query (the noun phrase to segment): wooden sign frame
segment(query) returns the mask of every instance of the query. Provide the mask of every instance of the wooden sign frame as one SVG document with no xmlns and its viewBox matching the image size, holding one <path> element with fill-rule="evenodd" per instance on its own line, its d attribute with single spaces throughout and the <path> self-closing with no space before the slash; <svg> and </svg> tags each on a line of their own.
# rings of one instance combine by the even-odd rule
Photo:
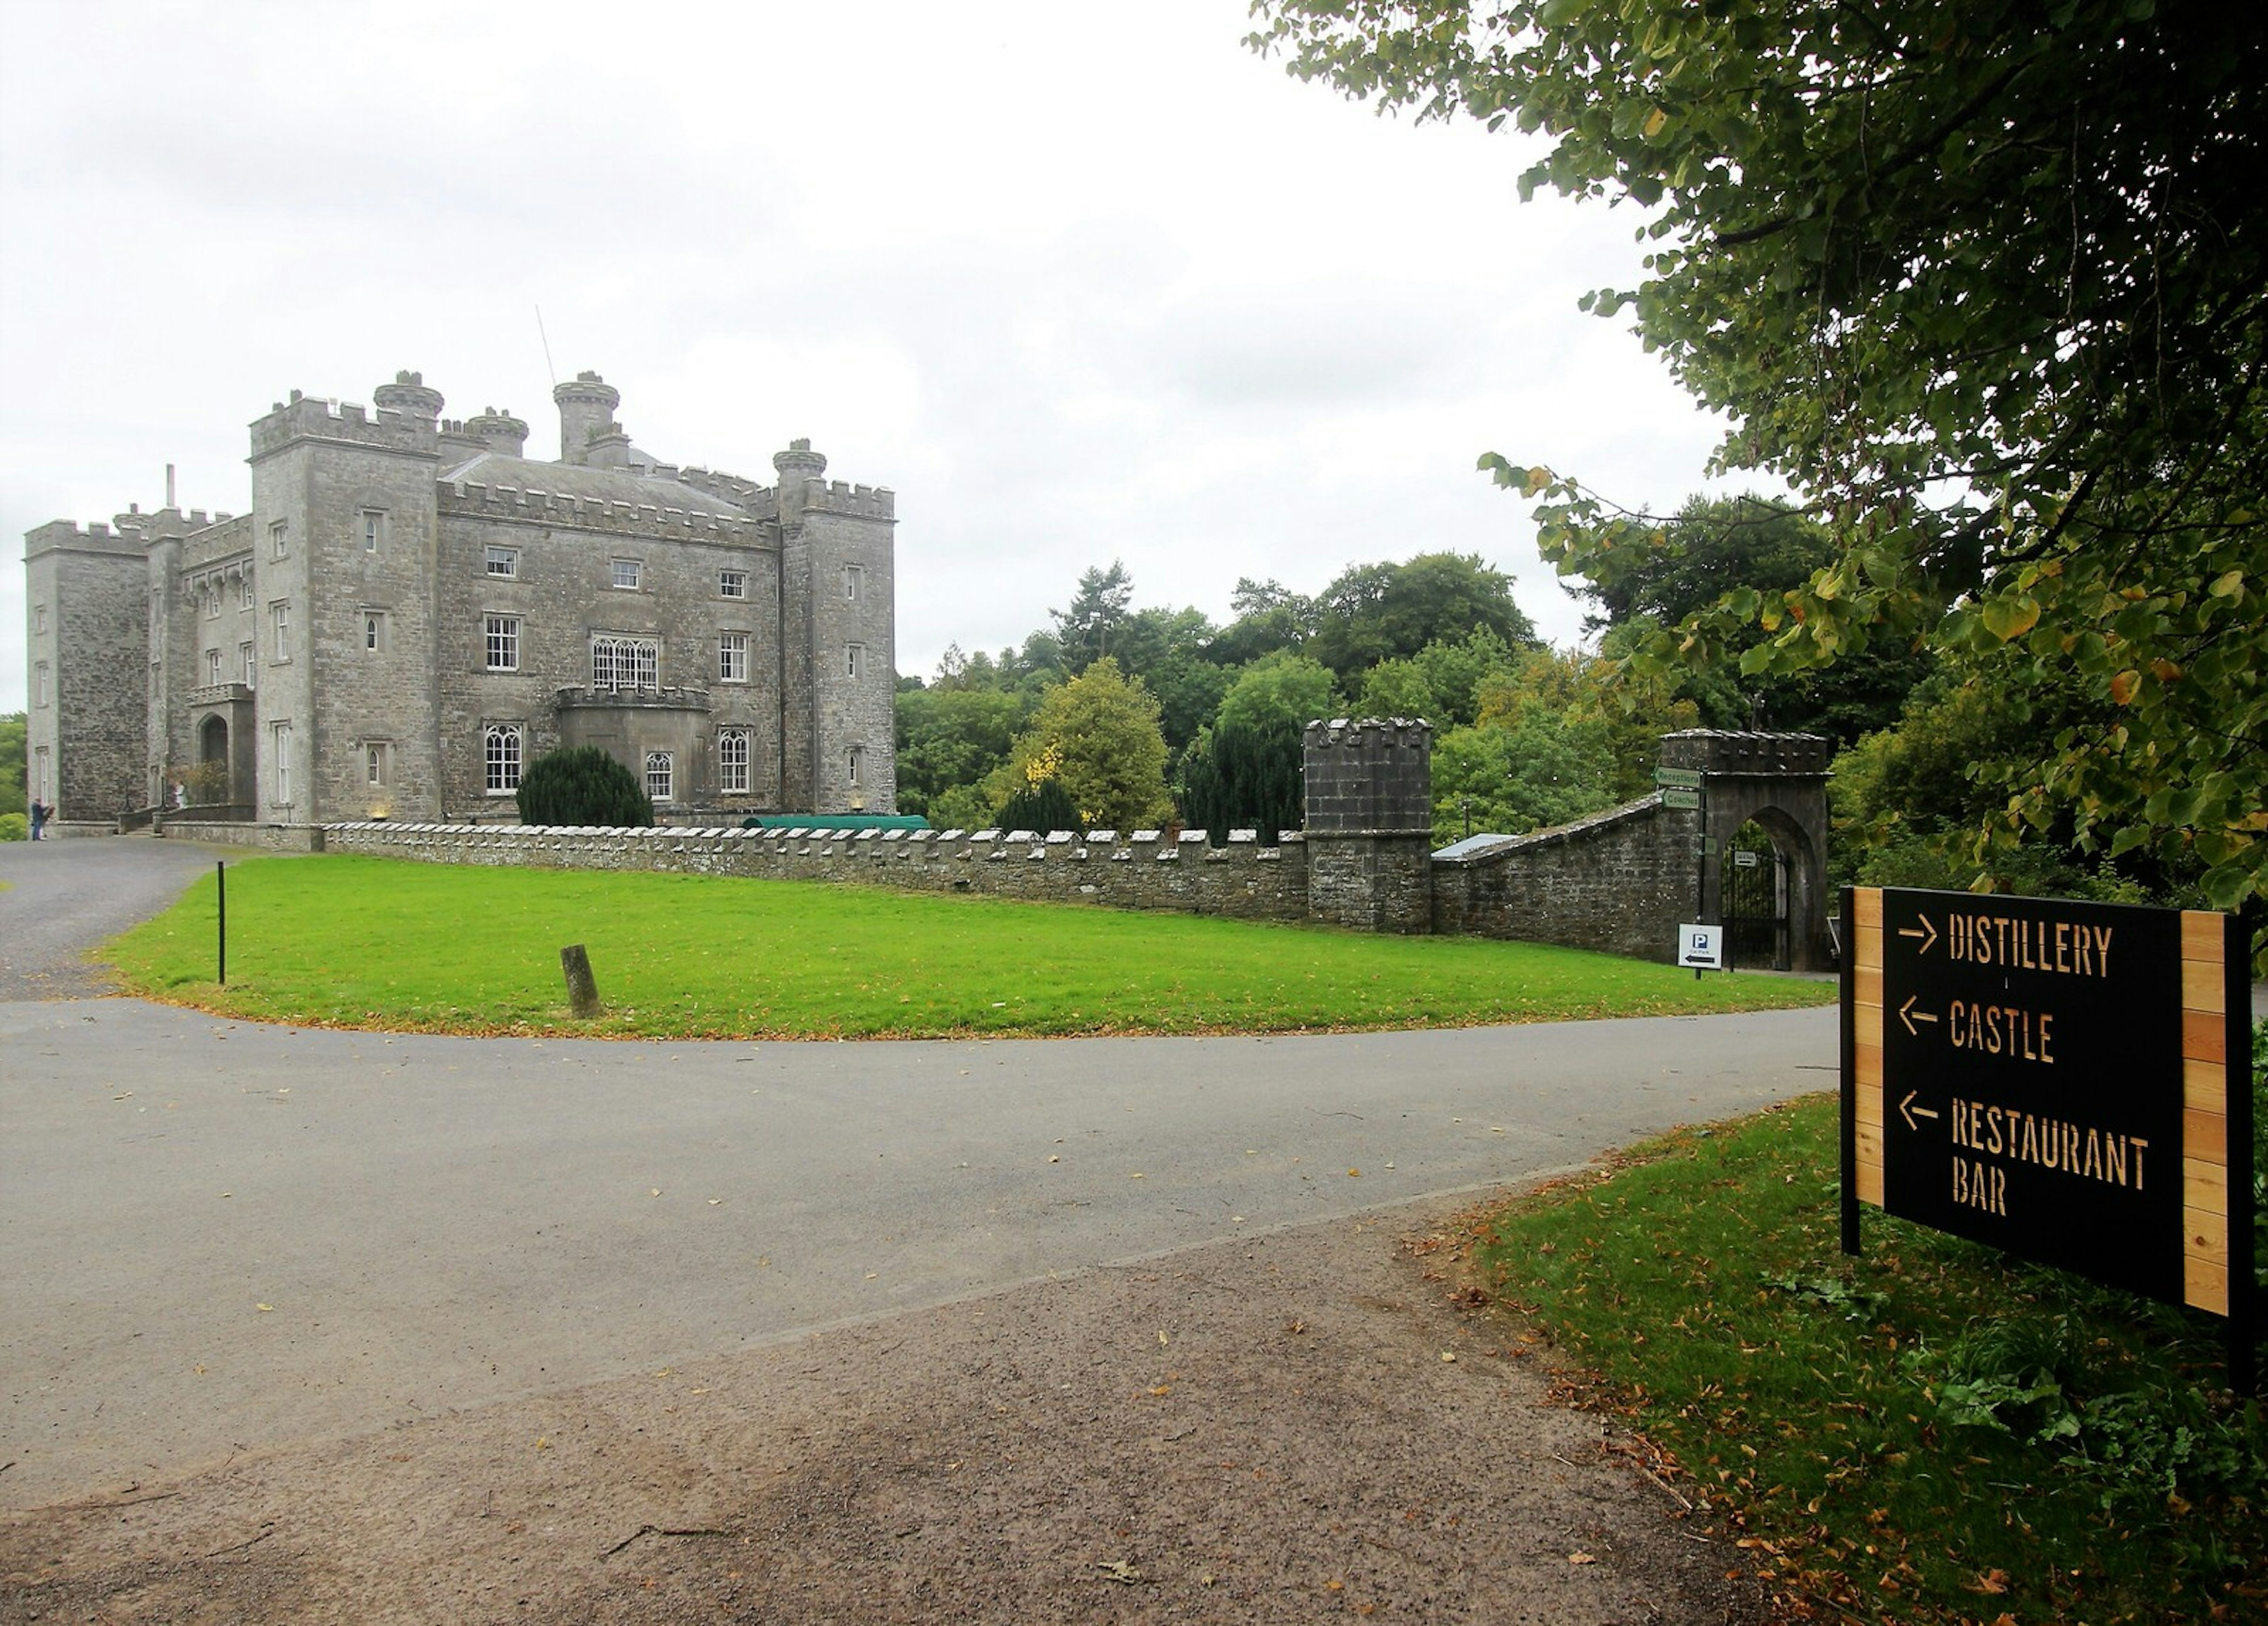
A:
<svg viewBox="0 0 2268 1626">
<path fill-rule="evenodd" d="M 2234 1387 L 2253 1387 L 2257 1299 L 2254 1287 L 2249 943 L 2235 916 L 1978 894 L 1850 887 L 1842 892 L 1846 946 L 1842 970 L 1842 1247 L 1857 1254 L 1862 1204 L 2224 1318 Z"/>
</svg>

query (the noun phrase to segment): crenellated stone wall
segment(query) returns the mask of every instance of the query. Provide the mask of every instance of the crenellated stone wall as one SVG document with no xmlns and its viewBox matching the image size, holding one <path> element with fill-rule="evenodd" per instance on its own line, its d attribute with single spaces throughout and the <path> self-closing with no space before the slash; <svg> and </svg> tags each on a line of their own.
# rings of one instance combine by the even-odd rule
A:
<svg viewBox="0 0 2268 1626">
<path fill-rule="evenodd" d="M 446 864 L 718 874 L 766 879 L 862 882 L 908 890 L 948 892 L 1271 920 L 1301 920 L 1307 916 L 1307 846 L 1297 833 L 1285 833 L 1276 846 L 1261 846 L 1255 831 L 1233 831 L 1226 847 L 1210 847 L 1205 832 L 1093 832 L 1083 840 L 1071 833 L 702 828 L 615 829 L 416 824 L 375 821 L 325 826 L 320 850 Z"/>
</svg>

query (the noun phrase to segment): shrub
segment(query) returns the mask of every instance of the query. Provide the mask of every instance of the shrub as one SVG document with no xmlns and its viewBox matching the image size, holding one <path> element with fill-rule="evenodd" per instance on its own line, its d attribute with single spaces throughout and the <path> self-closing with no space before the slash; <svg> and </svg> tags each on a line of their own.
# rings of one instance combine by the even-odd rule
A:
<svg viewBox="0 0 2268 1626">
<path fill-rule="evenodd" d="M 0 813 L 0 842 L 28 840 L 29 826 L 28 815 L 24 813 Z"/>
<path fill-rule="evenodd" d="M 1075 804 L 1059 779 L 1049 776 L 1011 796 L 995 815 L 999 827 L 1008 830 L 1028 829 L 1042 833 L 1062 830 L 1082 831 L 1084 828 Z"/>
<path fill-rule="evenodd" d="M 526 825 L 608 828 L 648 828 L 654 823 L 652 805 L 633 771 L 598 747 L 574 747 L 549 753 L 529 764 L 516 794 L 521 821 Z"/>
</svg>

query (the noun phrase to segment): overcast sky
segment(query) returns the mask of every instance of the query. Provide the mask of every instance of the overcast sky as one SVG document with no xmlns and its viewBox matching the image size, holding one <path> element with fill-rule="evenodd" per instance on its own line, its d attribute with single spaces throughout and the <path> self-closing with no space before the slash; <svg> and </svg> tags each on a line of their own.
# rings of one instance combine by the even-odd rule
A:
<svg viewBox="0 0 2268 1626">
<path fill-rule="evenodd" d="M 1556 642 L 1577 638 L 1582 614 L 1535 555 L 1526 504 L 1473 471 L 1484 450 L 1565 469 L 1625 503 L 1673 504 L 1696 488 L 1715 432 L 1625 328 L 1576 311 L 1581 291 L 1637 278 L 1632 212 L 1517 198 L 1518 138 L 1379 117 L 1244 50 L 1241 0 L 1019 4 L 394 5 L 0 0 L 0 526 L 15 554 L 27 528 L 159 504 L 171 461 L 183 508 L 248 507 L 246 425 L 290 390 L 362 402 L 399 368 L 419 369 L 457 418 L 494 405 L 528 420 L 534 455 L 557 455 L 552 379 L 593 368 L 622 391 L 621 422 L 661 459 L 770 479 L 773 452 L 808 436 L 838 477 L 896 490 L 899 669 L 927 676 L 948 644 L 996 650 L 1044 625 L 1086 567 L 1123 559 L 1141 605 L 1193 605 L 1222 620 L 1240 575 L 1313 592 L 1348 564 L 1442 548 L 1477 553 L 1517 578 L 1520 603 Z M 0 710 L 26 703 L 24 574 L 0 571 Z"/>
</svg>

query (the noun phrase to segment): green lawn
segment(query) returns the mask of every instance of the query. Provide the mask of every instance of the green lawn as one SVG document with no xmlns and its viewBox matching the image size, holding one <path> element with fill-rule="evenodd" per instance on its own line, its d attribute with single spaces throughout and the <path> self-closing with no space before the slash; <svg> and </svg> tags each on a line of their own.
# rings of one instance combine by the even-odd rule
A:
<svg viewBox="0 0 2268 1626">
<path fill-rule="evenodd" d="M 1298 1031 L 1429 1026 L 1776 1008 L 1830 1003 L 1831 985 L 1764 976 L 1707 975 L 1579 951 L 1458 938 L 1410 938 L 1098 908 L 911 894 L 857 886 L 658 874 L 482 868 L 330 856 L 246 861 L 227 869 L 228 987 L 215 985 L 215 879 L 208 875 L 172 910 L 106 947 L 136 992 L 254 1019 L 401 1029 L 698 1037 L 1027 1035 Z M 588 1023 L 569 1018 L 558 949 L 586 944 L 608 1013 Z"/>
<path fill-rule="evenodd" d="M 1683 1130 L 1478 1221 L 1470 1240 L 1480 1280 L 1538 1324 L 1599 1383 L 1594 1393 L 1661 1450 L 1668 1483 L 1734 1527 L 1742 1568 L 1767 1575 L 1822 1619 L 1904 1625 L 2257 1622 L 2268 1618 L 2268 1405 L 2229 1398 L 2219 1321 L 2144 1301 L 1866 1210 L 1862 1257 L 1839 1253 L 1835 1100 L 1815 1098 L 1716 1129 Z"/>
</svg>

